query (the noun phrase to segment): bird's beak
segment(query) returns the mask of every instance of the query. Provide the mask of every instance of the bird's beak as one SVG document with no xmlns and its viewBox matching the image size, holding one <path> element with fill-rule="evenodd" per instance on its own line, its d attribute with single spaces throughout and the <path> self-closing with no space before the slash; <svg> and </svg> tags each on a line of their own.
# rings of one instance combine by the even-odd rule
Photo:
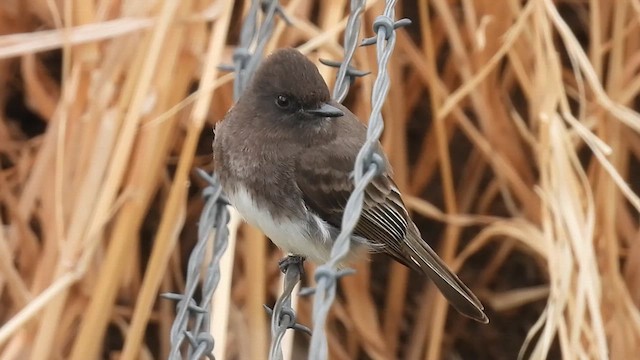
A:
<svg viewBox="0 0 640 360">
<path fill-rule="evenodd" d="M 339 117 L 344 116 L 344 112 L 336 107 L 331 105 L 327 103 L 323 103 L 319 108 L 315 109 L 305 109 L 304 112 L 317 117 Z"/>
</svg>

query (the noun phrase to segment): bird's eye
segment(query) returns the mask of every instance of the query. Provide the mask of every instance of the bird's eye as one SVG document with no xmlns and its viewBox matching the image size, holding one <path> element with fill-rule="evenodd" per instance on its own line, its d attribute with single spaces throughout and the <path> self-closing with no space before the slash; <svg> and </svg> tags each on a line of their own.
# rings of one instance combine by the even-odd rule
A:
<svg viewBox="0 0 640 360">
<path fill-rule="evenodd" d="M 276 99 L 276 105 L 281 108 L 285 109 L 290 107 L 291 103 L 291 102 L 288 96 L 284 95 L 278 95 Z"/>
</svg>

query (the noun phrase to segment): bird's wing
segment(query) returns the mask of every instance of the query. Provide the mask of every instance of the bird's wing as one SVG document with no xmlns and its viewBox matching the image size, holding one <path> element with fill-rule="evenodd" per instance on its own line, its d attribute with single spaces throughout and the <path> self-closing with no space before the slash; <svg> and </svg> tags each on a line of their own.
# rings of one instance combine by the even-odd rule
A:
<svg viewBox="0 0 640 360">
<path fill-rule="evenodd" d="M 428 275 L 456 309 L 463 314 L 483 323 L 488 322 L 481 303 L 459 278 L 455 275 L 421 237 L 416 227 L 409 217 L 398 189 L 388 171 L 375 178 L 365 190 L 362 214 L 354 230 L 354 234 L 370 241 L 375 249 L 379 245 L 382 251 L 390 255 L 401 263 L 414 270 Z M 354 185 L 351 175 L 357 150 L 346 155 L 320 148 L 312 153 L 308 152 L 300 156 L 296 169 L 296 181 L 307 207 L 325 221 L 336 228 L 340 228 L 345 207 Z M 388 163 L 382 152 L 378 151 L 379 155 Z"/>
<path fill-rule="evenodd" d="M 305 205 L 322 219 L 331 225 L 340 229 L 345 206 L 354 187 L 354 183 L 350 175 L 353 169 L 355 156 L 350 157 L 329 151 L 301 157 L 296 169 L 296 182 L 302 193 Z M 374 249 L 379 248 L 409 267 L 419 270 L 417 265 L 409 261 L 402 242 L 406 235 L 409 220 L 398 190 L 389 174 L 385 173 L 375 178 L 365 190 L 363 208 L 361 217 L 354 230 L 354 234 L 370 241 Z"/>
</svg>

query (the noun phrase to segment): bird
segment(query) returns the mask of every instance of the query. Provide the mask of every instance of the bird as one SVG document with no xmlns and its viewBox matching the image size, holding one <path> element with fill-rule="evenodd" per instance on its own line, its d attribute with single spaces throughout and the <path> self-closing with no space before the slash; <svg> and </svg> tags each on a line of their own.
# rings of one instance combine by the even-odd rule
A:
<svg viewBox="0 0 640 360">
<path fill-rule="evenodd" d="M 248 223 L 258 228 L 277 246 L 287 253 L 320 264 L 329 261 L 332 246 L 339 232 L 346 203 L 354 187 L 353 172 L 356 156 L 366 139 L 367 127 L 343 105 L 332 99 L 327 85 L 314 63 L 295 48 L 284 48 L 275 51 L 263 60 L 240 97 L 214 129 L 213 151 L 215 172 L 229 201 Z M 410 217 L 392 173 L 392 168 L 379 142 L 374 151 L 384 162 L 384 170 L 366 187 L 362 214 L 353 232 L 348 260 L 364 252 L 383 252 L 411 269 L 429 277 L 458 312 L 481 323 L 489 323 L 480 301 L 423 239 L 417 227 Z"/>
</svg>

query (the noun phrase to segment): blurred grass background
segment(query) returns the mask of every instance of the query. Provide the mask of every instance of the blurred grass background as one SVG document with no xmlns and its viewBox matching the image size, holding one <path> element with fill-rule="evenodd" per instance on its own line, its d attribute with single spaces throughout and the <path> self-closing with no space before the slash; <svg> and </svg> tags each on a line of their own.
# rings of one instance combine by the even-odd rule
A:
<svg viewBox="0 0 640 360">
<path fill-rule="evenodd" d="M 640 86 L 640 3 L 636 0 L 400 1 L 396 15 L 412 19 L 414 25 L 400 30 L 390 69 L 392 84 L 383 113 L 386 125 L 383 143 L 422 234 L 485 303 L 491 324 L 477 324 L 451 311 L 433 286 L 398 264 L 377 256 L 356 265 L 357 274 L 344 278 L 327 326 L 332 359 L 513 359 L 632 359 L 640 350 L 640 136 L 639 96 Z M 212 127 L 232 105 L 232 74 L 218 72 L 216 65 L 230 63 L 248 1 L 200 0 L 3 0 L 0 11 L 0 359 L 165 359 L 175 304 L 157 298 L 158 292 L 183 292 L 186 262 L 193 243 L 205 184 L 193 171 L 197 167 L 212 170 Z M 269 340 L 268 319 L 261 304 L 273 304 L 282 284 L 276 261 L 283 256 L 256 230 L 234 220 L 237 242 L 222 271 L 228 278 L 217 290 L 212 325 L 218 359 L 265 359 Z M 266 51 L 296 45 L 312 59 L 340 60 L 349 1 L 281 1 L 293 25 L 278 24 Z M 373 75 L 356 81 L 345 104 L 362 119 L 368 119 Z M 353 65 L 362 70 L 377 70 L 374 47 L 357 49 Z M 383 1 L 368 1 L 360 36 L 370 36 L 373 19 L 383 11 Z M 296 333 L 287 352 L 294 359 L 304 356 L 307 336 Z M 299 321 L 310 326 L 311 298 L 297 299 Z M 335 70 L 320 64 L 322 74 L 332 87 Z M 313 266 L 308 264 L 306 285 L 313 284 Z"/>
</svg>

